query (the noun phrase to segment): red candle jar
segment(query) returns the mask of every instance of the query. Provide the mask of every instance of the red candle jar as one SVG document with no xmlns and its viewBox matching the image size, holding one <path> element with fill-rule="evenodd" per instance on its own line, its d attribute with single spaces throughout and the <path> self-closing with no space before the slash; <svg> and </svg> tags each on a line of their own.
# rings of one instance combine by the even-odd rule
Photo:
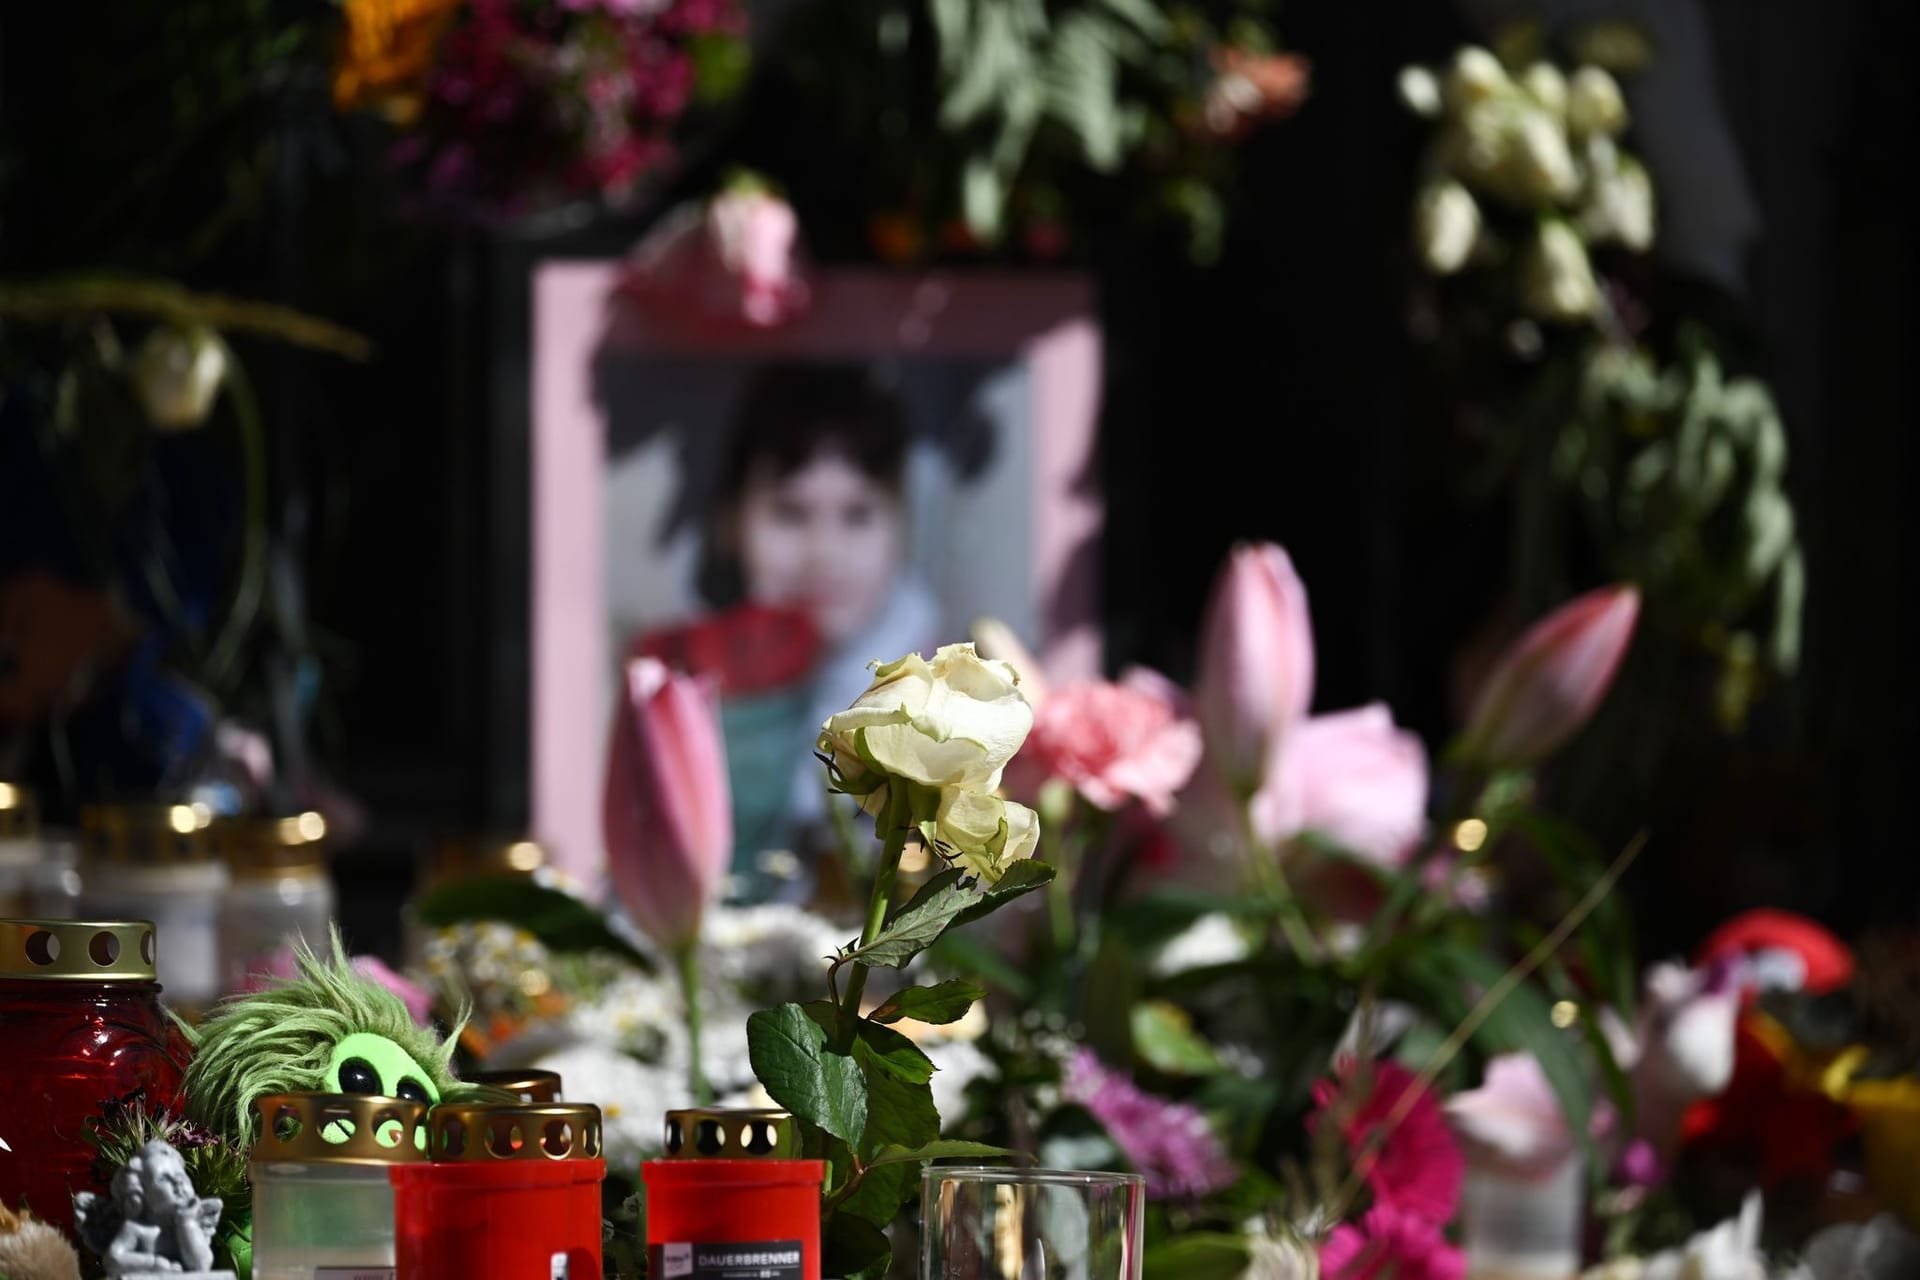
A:
<svg viewBox="0 0 1920 1280">
<path fill-rule="evenodd" d="M 74 1192 L 108 1190 L 92 1173 L 94 1150 L 85 1139 L 87 1120 L 100 1114 L 104 1103 L 141 1091 L 149 1109 L 178 1109 L 180 1083 L 190 1056 L 186 1040 L 161 1007 L 154 965 L 154 927 L 145 921 L 90 922 L 0 919 L 0 1046 L 4 1046 L 5 1087 L 0 1089 L 0 1202 L 16 1208 L 23 1200 L 35 1215 L 70 1233 Z"/>
<path fill-rule="evenodd" d="M 583 1103 L 446 1104 L 434 1108 L 428 1119 L 428 1148 L 432 1162 L 392 1167 L 388 1173 L 395 1191 L 396 1280 L 467 1280 L 481 1276 L 549 1277 L 553 1280 L 597 1280 L 602 1274 L 601 1186 L 605 1176 L 599 1108 Z"/>
<path fill-rule="evenodd" d="M 691 1280 L 733 1280 L 747 1276 L 776 1280 L 820 1280 L 821 1191 L 826 1171 L 824 1161 L 798 1158 L 799 1134 L 790 1114 L 780 1111 L 736 1109 L 686 1109 L 666 1114 L 666 1158 L 642 1164 L 646 1192 L 649 1276 Z"/>
</svg>

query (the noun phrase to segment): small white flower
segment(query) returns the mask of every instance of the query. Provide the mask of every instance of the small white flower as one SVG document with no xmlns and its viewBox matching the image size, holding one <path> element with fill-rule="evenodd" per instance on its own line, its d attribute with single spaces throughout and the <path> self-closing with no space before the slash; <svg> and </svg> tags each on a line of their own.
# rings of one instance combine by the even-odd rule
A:
<svg viewBox="0 0 1920 1280">
<path fill-rule="evenodd" d="M 1592 244 L 1618 243 L 1635 252 L 1644 252 L 1652 246 L 1655 234 L 1655 204 L 1652 183 L 1647 171 L 1640 163 L 1629 158 L 1619 161 L 1611 172 L 1596 175 L 1590 186 L 1588 201 L 1579 216 L 1581 227 Z"/>
<path fill-rule="evenodd" d="M 1564 117 L 1567 107 L 1569 88 L 1567 80 L 1559 68 L 1548 62 L 1541 61 L 1531 64 L 1521 77 L 1521 87 L 1534 102 L 1557 118 Z"/>
<path fill-rule="evenodd" d="M 1449 178 L 1430 182 L 1417 197 L 1414 224 L 1415 246 L 1424 266 L 1438 276 L 1457 272 L 1468 260 L 1480 234 L 1481 217 L 1478 205 L 1463 185 Z"/>
<path fill-rule="evenodd" d="M 1443 107 L 1442 87 L 1438 78 L 1428 67 L 1411 65 L 1402 69 L 1397 78 L 1397 89 L 1402 102 L 1412 114 L 1425 119 L 1438 119 Z"/>
<path fill-rule="evenodd" d="M 1623 94 L 1618 83 L 1610 73 L 1594 65 L 1577 69 L 1568 84 L 1566 115 L 1568 127 L 1576 136 L 1595 135 L 1616 136 L 1626 128 L 1629 117 Z"/>
<path fill-rule="evenodd" d="M 1449 109 L 1457 113 L 1469 105 L 1512 93 L 1514 86 L 1496 56 L 1486 49 L 1475 46 L 1465 46 L 1458 51 L 1447 73 L 1445 95 Z"/>
<path fill-rule="evenodd" d="M 152 330 L 133 357 L 132 372 L 135 390 L 152 425 L 166 432 L 195 428 L 205 421 L 228 373 L 228 350 L 215 332 L 201 325 L 185 326 L 166 325 Z"/>
<path fill-rule="evenodd" d="M 1541 319 L 1561 323 L 1574 323 L 1593 317 L 1600 305 L 1599 291 L 1586 250 L 1577 233 L 1564 222 L 1556 219 L 1543 222 L 1525 251 L 1520 270 L 1520 301 L 1525 309 Z"/>
<path fill-rule="evenodd" d="M 1252 954 L 1250 945 L 1233 921 L 1226 914 L 1214 912 L 1201 916 L 1185 929 L 1162 945 L 1151 963 L 1150 970 L 1155 976 L 1164 977 L 1192 970 L 1240 962 Z"/>
</svg>

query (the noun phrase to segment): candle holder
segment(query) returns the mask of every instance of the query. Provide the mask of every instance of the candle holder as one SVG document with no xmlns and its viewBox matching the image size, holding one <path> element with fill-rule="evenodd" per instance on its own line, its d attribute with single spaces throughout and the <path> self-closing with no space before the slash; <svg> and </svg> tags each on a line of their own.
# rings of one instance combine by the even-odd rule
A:
<svg viewBox="0 0 1920 1280">
<path fill-rule="evenodd" d="M 922 1280 L 1141 1280 L 1144 1248 L 1145 1180 L 1138 1174 L 1001 1167 L 928 1166 L 923 1177 Z"/>
<path fill-rule="evenodd" d="M 318 1269 L 383 1270 L 396 1266 L 395 1207 L 388 1171 L 423 1164 L 427 1159 L 427 1103 L 366 1095 L 290 1093 L 259 1096 L 253 1105 L 261 1121 L 251 1155 L 253 1277 L 257 1280 L 312 1280 Z"/>
<path fill-rule="evenodd" d="M 799 1130 L 788 1113 L 776 1110 L 704 1108 L 670 1111 L 665 1118 L 665 1159 L 643 1163 L 642 1174 L 647 1194 L 647 1238 L 650 1275 L 706 1280 L 749 1274 L 776 1280 L 820 1280 L 820 1200 L 826 1162 L 800 1158 Z"/>
<path fill-rule="evenodd" d="M 444 1103 L 433 1110 L 427 1131 L 430 1162 L 390 1168 L 398 1230 L 397 1280 L 464 1280 L 478 1276 L 541 1276 L 559 1280 L 596 1280 L 602 1273 L 601 1185 L 605 1178 L 600 1110 L 584 1103 Z"/>
<path fill-rule="evenodd" d="M 15 1209 L 23 1202 L 38 1217 L 70 1233 L 73 1221 L 72 1198 L 78 1192 L 105 1193 L 107 1185 L 94 1176 L 94 1150 L 85 1139 L 88 1125 L 106 1103 L 139 1092 L 151 1109 L 176 1109 L 190 1048 L 160 1004 L 161 985 L 155 980 L 156 930 L 150 922 L 5 919 L 0 920 L 0 1045 L 4 1045 L 6 1085 L 0 1095 L 0 1202 Z"/>
</svg>

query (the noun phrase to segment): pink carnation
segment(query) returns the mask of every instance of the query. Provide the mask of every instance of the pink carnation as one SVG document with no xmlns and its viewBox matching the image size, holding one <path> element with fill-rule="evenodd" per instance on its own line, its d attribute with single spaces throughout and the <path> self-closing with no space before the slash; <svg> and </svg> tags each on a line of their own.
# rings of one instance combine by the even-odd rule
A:
<svg viewBox="0 0 1920 1280">
<path fill-rule="evenodd" d="M 1318 1110 L 1309 1120 L 1310 1127 L 1329 1117 L 1339 1125 L 1350 1152 L 1373 1193 L 1376 1207 L 1384 1206 L 1439 1227 L 1450 1221 L 1458 1208 L 1466 1163 L 1439 1103 L 1431 1092 L 1422 1089 L 1404 1114 L 1371 1154 L 1366 1146 L 1395 1114 L 1405 1093 L 1418 1087 L 1413 1073 L 1397 1062 L 1382 1059 L 1369 1064 L 1371 1091 L 1355 1105 L 1351 1093 L 1358 1066 L 1350 1058 L 1339 1065 L 1339 1081 L 1322 1079 L 1312 1090 Z"/>
<path fill-rule="evenodd" d="M 1086 1108 L 1098 1120 L 1135 1170 L 1143 1175 L 1150 1198 L 1196 1198 L 1230 1184 L 1236 1177 L 1235 1165 L 1199 1109 L 1146 1093 L 1124 1076 L 1105 1067 L 1092 1051 L 1079 1047 L 1069 1059 L 1063 1083 L 1063 1097 Z"/>
<path fill-rule="evenodd" d="M 1322 1280 L 1463 1280 L 1466 1271 L 1464 1254 L 1447 1242 L 1436 1223 L 1381 1202 L 1369 1210 L 1358 1227 L 1347 1223 L 1336 1227 L 1319 1251 Z"/>
<path fill-rule="evenodd" d="M 1024 748 L 1011 764 L 1013 788 L 1031 795 L 1049 776 L 1062 778 L 1092 805 L 1111 812 L 1136 799 L 1158 817 L 1172 812 L 1175 796 L 1190 780 L 1203 752 L 1200 728 L 1184 709 L 1178 690 L 1154 673 L 1136 669 L 1119 683 L 1083 682 L 1052 689 L 1036 709 L 1033 729 Z"/>
</svg>

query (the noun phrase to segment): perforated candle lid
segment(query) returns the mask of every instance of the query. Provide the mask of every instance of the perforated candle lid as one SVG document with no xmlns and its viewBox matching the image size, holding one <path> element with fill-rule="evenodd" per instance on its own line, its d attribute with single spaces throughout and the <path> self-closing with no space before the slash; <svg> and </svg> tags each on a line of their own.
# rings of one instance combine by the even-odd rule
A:
<svg viewBox="0 0 1920 1280">
<path fill-rule="evenodd" d="M 155 927 L 149 921 L 85 921 L 25 919 L 0 919 L 0 978 L 63 981 L 120 982 L 155 982 Z"/>
<path fill-rule="evenodd" d="M 503 1160 L 534 1160 L 551 1161 L 599 1159 L 602 1154 L 602 1121 L 599 1107 L 584 1103 L 443 1103 L 433 1109 L 429 1125 L 429 1149 L 434 1162 L 495 1162 Z"/>
<path fill-rule="evenodd" d="M 261 1119 L 249 1159 L 258 1163 L 305 1163 L 387 1165 L 426 1161 L 428 1103 L 405 1099 L 370 1095 L 298 1092 L 258 1096 L 251 1105 Z"/>
<path fill-rule="evenodd" d="M 792 1159 L 801 1157 L 799 1132 L 790 1113 L 776 1109 L 718 1108 L 691 1108 L 670 1111 L 666 1113 L 664 1150 L 667 1158 L 750 1159 Z"/>
<path fill-rule="evenodd" d="M 87 856 L 100 860 L 155 865 L 206 861 L 214 857 L 213 814 L 205 805 L 182 803 L 109 803 L 86 805 L 81 810 L 82 844 Z"/>
<path fill-rule="evenodd" d="M 560 1100 L 562 1085 L 561 1077 L 557 1072 L 540 1069 L 500 1069 L 466 1073 L 461 1077 L 464 1083 L 485 1085 L 517 1096 L 521 1103 L 551 1103 Z"/>
</svg>

